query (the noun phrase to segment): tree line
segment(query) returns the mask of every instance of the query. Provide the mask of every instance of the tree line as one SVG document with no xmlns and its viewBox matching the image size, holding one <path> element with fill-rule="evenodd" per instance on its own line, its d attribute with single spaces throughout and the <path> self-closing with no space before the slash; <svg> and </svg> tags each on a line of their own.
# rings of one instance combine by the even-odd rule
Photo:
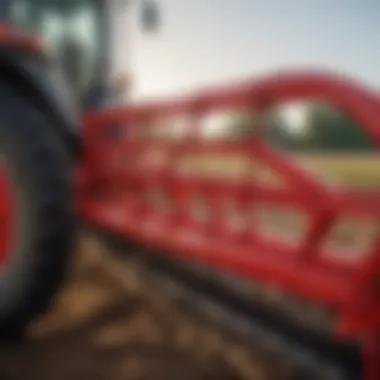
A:
<svg viewBox="0 0 380 380">
<path fill-rule="evenodd" d="M 295 129 L 290 126 L 283 108 L 268 110 L 263 118 L 248 112 L 244 112 L 234 116 L 224 127 L 222 134 L 237 138 L 246 138 L 251 134 L 257 132 L 264 135 L 268 141 L 279 149 L 298 152 L 332 152 L 336 153 L 351 152 L 356 153 L 372 151 L 375 147 L 371 139 L 357 123 L 347 115 L 339 110 L 325 103 L 314 103 L 306 106 L 301 128 Z"/>
<path fill-rule="evenodd" d="M 318 103 L 309 106 L 306 113 L 303 129 L 296 132 L 287 127 L 287 123 L 280 111 L 275 111 L 270 115 L 265 132 L 267 139 L 275 146 L 281 149 L 302 152 L 351 152 L 356 153 L 372 151 L 375 147 L 371 139 L 357 123 L 347 115 L 337 109 L 326 104 Z"/>
</svg>

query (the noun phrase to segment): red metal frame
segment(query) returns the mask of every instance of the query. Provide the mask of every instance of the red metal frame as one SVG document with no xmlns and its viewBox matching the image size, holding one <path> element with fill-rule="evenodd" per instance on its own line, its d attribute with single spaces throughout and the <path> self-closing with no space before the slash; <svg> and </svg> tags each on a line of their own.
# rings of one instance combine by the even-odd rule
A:
<svg viewBox="0 0 380 380">
<path fill-rule="evenodd" d="M 335 308 L 341 317 L 337 333 L 339 338 L 371 336 L 364 340 L 367 380 L 380 378 L 378 366 L 374 357 L 379 357 L 379 347 L 372 337 L 380 333 L 380 304 L 376 286 L 380 273 L 379 241 L 374 241 L 371 250 L 354 262 L 335 259 L 321 250 L 323 240 L 336 223 L 338 217 L 347 216 L 379 223 L 380 203 L 377 197 L 360 197 L 348 191 L 328 188 L 281 153 L 274 150 L 257 134 L 247 141 L 212 141 L 199 139 L 198 128 L 202 118 L 214 111 L 248 109 L 259 113 L 269 107 L 293 100 L 319 99 L 328 101 L 353 117 L 376 144 L 380 144 L 380 99 L 376 94 L 341 76 L 315 72 L 282 72 L 264 79 L 204 92 L 188 98 L 91 113 L 84 117 L 84 131 L 85 153 L 78 174 L 78 210 L 82 218 L 110 230 L 167 250 L 168 254 L 196 259 L 281 288 L 311 300 Z M 246 210 L 259 204 L 296 207 L 311 217 L 307 232 L 297 246 L 263 238 L 253 220 L 250 228 L 242 231 L 231 228 L 222 208 L 228 201 L 234 201 L 243 219 L 249 217 Z M 223 178 L 205 178 L 199 175 L 186 176 L 178 172 L 174 164 L 186 154 L 211 155 L 216 153 L 225 155 L 242 153 L 267 165 L 287 182 L 284 188 L 247 181 L 245 175 L 235 180 Z M 143 136 L 146 125 L 166 118 L 185 117 L 194 125 L 185 138 L 178 140 L 150 140 Z M 205 224 L 195 220 L 191 210 L 190 201 L 195 194 L 201 195 L 214 216 Z M 165 193 L 172 204 L 171 211 L 160 209 L 148 202 L 147 192 L 157 187 Z M 116 130 L 116 125 L 119 129 L 117 138 L 111 134 Z"/>
<path fill-rule="evenodd" d="M 3 46 L 14 48 L 26 51 L 31 53 L 40 54 L 44 56 L 48 53 L 42 40 L 36 36 L 28 34 L 13 28 L 6 23 L 0 23 L 0 45 Z"/>
<path fill-rule="evenodd" d="M 12 244 L 15 244 L 15 238 L 14 231 L 16 216 L 14 193 L 12 188 L 12 184 L 8 175 L 6 168 L 0 166 L 0 211 L 1 209 L 0 218 L 1 229 L 0 238 L 0 273 L 7 264 L 10 258 L 10 254 L 13 248 Z"/>
</svg>

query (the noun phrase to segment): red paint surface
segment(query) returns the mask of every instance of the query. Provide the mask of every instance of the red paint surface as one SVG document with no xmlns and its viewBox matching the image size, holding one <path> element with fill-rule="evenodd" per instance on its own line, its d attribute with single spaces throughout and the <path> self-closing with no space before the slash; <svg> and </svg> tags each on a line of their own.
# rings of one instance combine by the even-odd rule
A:
<svg viewBox="0 0 380 380">
<path fill-rule="evenodd" d="M 14 240 L 14 202 L 12 188 L 5 169 L 1 167 L 0 172 L 0 273 L 5 266 L 9 258 L 10 253 L 12 248 L 12 244 Z"/>
<path fill-rule="evenodd" d="M 277 74 L 264 79 L 202 92 L 192 97 L 91 113 L 84 116 L 84 130 L 85 152 L 78 177 L 78 211 L 82 218 L 110 230 L 162 249 L 178 258 L 192 258 L 268 284 L 280 286 L 284 290 L 324 305 L 332 305 L 340 317 L 337 338 L 345 336 L 359 337 L 365 332 L 380 335 L 380 296 L 374 282 L 380 271 L 379 241 L 375 241 L 371 249 L 354 262 L 327 258 L 335 255 L 321 255 L 321 244 L 339 217 L 360 217 L 379 222 L 380 216 L 379 196 L 363 197 L 350 191 L 329 189 L 283 154 L 275 150 L 258 134 L 243 142 L 202 140 L 198 133 L 200 119 L 217 110 L 230 110 L 247 109 L 258 111 L 293 100 L 326 100 L 351 116 L 376 143 L 380 145 L 380 99 L 376 94 L 345 78 L 319 72 L 301 73 L 294 72 Z M 297 246 L 289 246 L 277 241 L 264 238 L 254 227 L 241 231 L 229 228 L 223 208 L 228 202 L 234 202 L 240 210 L 240 217 L 249 218 L 247 210 L 264 201 L 269 204 L 295 207 L 311 216 L 312 224 Z M 259 185 L 254 181 L 248 182 L 245 175 L 233 180 L 229 178 L 205 178 L 198 175 L 186 176 L 176 171 L 175 163 L 187 154 L 212 156 L 218 153 L 225 155 L 244 154 L 266 164 L 286 182 L 285 188 Z M 148 141 L 144 136 L 146 124 L 167 117 L 172 118 L 185 115 L 193 126 L 187 137 L 179 140 Z M 213 215 L 205 224 L 195 219 L 191 212 L 190 201 L 194 195 L 201 195 Z M 366 380 L 378 379 L 379 375 L 374 359 L 378 345 L 365 341 Z M 169 210 L 162 210 L 148 202 L 147 195 L 154 187 L 166 194 L 173 207 Z M 120 139 L 108 138 L 110 127 L 121 124 L 123 132 Z"/>
</svg>

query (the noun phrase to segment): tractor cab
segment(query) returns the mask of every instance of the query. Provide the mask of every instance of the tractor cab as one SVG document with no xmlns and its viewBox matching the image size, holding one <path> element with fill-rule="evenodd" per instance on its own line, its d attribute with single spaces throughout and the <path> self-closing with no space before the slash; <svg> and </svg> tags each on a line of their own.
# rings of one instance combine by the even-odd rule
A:
<svg viewBox="0 0 380 380">
<path fill-rule="evenodd" d="M 116 103 L 120 101 L 121 92 L 115 77 L 115 45 L 116 37 L 127 18 L 119 16 L 123 14 L 127 15 L 129 5 L 128 1 L 97 0 L 3 0 L 0 9 L 3 20 L 17 28 L 40 36 L 44 41 L 51 55 L 62 70 L 75 99 L 83 109 L 97 108 Z M 153 25 L 155 21 L 155 9 L 149 1 L 143 1 L 141 9 L 144 25 L 149 26 Z"/>
</svg>

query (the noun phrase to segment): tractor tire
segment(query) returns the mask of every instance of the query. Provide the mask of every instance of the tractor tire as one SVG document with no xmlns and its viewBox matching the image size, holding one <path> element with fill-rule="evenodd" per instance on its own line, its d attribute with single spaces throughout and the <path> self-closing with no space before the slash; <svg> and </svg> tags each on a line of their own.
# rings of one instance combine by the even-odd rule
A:
<svg viewBox="0 0 380 380">
<path fill-rule="evenodd" d="M 22 337 L 26 327 L 32 319 L 46 310 L 63 280 L 68 264 L 73 240 L 74 216 L 72 204 L 69 156 L 62 143 L 54 133 L 50 122 L 39 109 L 35 108 L 27 99 L 8 88 L 0 87 L 0 170 L 3 177 L 0 198 L 0 341 L 11 340 Z M 4 189 L 4 178 L 8 184 L 8 189 Z"/>
</svg>

